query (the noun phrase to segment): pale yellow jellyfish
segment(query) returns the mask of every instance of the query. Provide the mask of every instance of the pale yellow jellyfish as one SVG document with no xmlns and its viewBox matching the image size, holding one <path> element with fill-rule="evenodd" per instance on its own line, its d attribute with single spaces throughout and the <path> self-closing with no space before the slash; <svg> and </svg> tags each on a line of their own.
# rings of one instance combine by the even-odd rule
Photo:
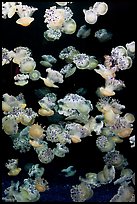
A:
<svg viewBox="0 0 137 204">
<path fill-rule="evenodd" d="M 130 42 L 132 43 L 127 43 L 126 45 L 127 51 L 129 51 L 131 53 L 135 53 L 135 41 Z"/>
<path fill-rule="evenodd" d="M 97 13 L 92 9 L 88 9 L 90 10 L 83 9 L 83 10 L 85 17 L 85 21 L 89 24 L 95 24 L 97 21 Z"/>
<path fill-rule="evenodd" d="M 31 57 L 25 56 L 27 57 L 22 58 L 19 64 L 21 74 L 22 73 L 31 73 L 36 67 L 36 63 L 32 57 Z"/>
<path fill-rule="evenodd" d="M 15 63 L 19 65 L 20 61 L 21 63 L 22 58 L 27 57 L 29 57 L 31 54 L 31 50 L 29 48 L 20 46 L 15 48 L 14 47 L 13 61 Z"/>
<path fill-rule="evenodd" d="M 56 18 L 56 19 L 52 21 L 49 22 L 48 26 L 53 29 L 60 29 L 62 26 L 65 20 L 64 15 L 64 9 L 56 9 L 55 12 L 54 16 L 55 14 Z"/>
<path fill-rule="evenodd" d="M 13 118 L 9 118 L 5 116 L 2 120 L 2 128 L 7 135 L 13 135 L 17 133 L 18 131 L 18 125 L 17 121 Z"/>
<path fill-rule="evenodd" d="M 35 20 L 33 19 L 35 18 L 31 17 L 33 13 L 37 10 L 39 9 L 37 8 L 32 7 L 25 5 L 19 5 L 15 7 L 18 9 L 16 10 L 18 11 L 16 11 L 20 18 L 16 21 L 16 23 L 26 27 L 27 26 L 28 26 Z"/>
<path fill-rule="evenodd" d="M 99 69 L 94 69 L 96 73 L 100 74 L 104 79 L 113 78 L 116 76 L 115 71 L 117 70 L 110 68 L 110 69 L 101 64 L 98 64 Z"/>
<path fill-rule="evenodd" d="M 73 143 L 77 143 L 81 142 L 81 141 L 80 137 L 76 135 L 72 135 L 71 137 L 70 135 L 71 140 Z"/>
<path fill-rule="evenodd" d="M 48 182 L 43 178 L 37 178 L 35 181 L 35 188 L 40 192 L 44 192 L 49 189 Z"/>
<path fill-rule="evenodd" d="M 93 9 L 96 11 L 97 15 L 105 15 L 107 13 L 108 9 L 108 5 L 104 2 L 97 2 L 93 5 Z"/>
<path fill-rule="evenodd" d="M 66 6 L 68 4 L 66 3 L 70 3 L 70 2 L 55 2 L 60 6 Z"/>
<path fill-rule="evenodd" d="M 30 127 L 29 132 L 29 136 L 34 139 L 43 138 L 45 136 L 44 131 L 44 129 L 40 126 L 42 125 L 34 124 Z"/>
<path fill-rule="evenodd" d="M 42 116 L 50 116 L 54 115 L 54 111 L 50 109 L 48 110 L 41 108 L 38 110 L 38 114 Z"/>
<path fill-rule="evenodd" d="M 64 22 L 62 29 L 62 33 L 63 32 L 66 34 L 73 34 L 76 30 L 76 23 L 74 19 L 70 19 L 70 20 Z"/>
</svg>

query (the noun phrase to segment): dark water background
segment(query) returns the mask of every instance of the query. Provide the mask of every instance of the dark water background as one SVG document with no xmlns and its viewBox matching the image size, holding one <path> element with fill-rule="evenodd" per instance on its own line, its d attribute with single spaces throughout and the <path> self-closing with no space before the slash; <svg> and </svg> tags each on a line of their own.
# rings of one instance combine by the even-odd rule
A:
<svg viewBox="0 0 137 204">
<path fill-rule="evenodd" d="M 39 63 L 42 55 L 47 54 L 53 55 L 58 61 L 53 68 L 60 70 L 66 63 L 57 57 L 62 49 L 71 45 L 80 51 L 80 53 L 85 53 L 89 55 L 94 55 L 102 63 L 104 59 L 103 54 L 110 54 L 112 47 L 115 47 L 119 45 L 125 46 L 125 44 L 135 40 L 135 29 L 134 25 L 135 17 L 134 9 L 135 5 L 134 1 L 127 0 L 119 1 L 113 0 L 109 1 L 105 1 L 108 5 L 108 12 L 103 16 L 99 16 L 97 22 L 93 25 L 86 24 L 84 20 L 83 8 L 87 9 L 97 1 L 81 1 L 68 4 L 73 12 L 74 14 L 72 18 L 77 22 L 77 29 L 75 33 L 71 35 L 63 34 L 60 39 L 53 42 L 49 42 L 44 39 L 43 34 L 47 29 L 44 18 L 45 9 L 57 4 L 54 2 L 22 2 L 24 4 L 36 7 L 39 9 L 32 15 L 35 19 L 29 27 L 23 27 L 14 23 L 18 19 L 17 14 L 10 19 L 2 19 L 1 31 L 2 33 L 2 47 L 12 50 L 16 47 L 21 46 L 30 48 L 32 51 L 32 56 L 37 64 L 36 69 L 40 71 L 43 77 L 45 74 L 45 68 Z M 70 152 L 63 158 L 55 158 L 52 162 L 46 165 L 41 164 L 45 169 L 44 177 L 49 181 L 50 190 L 41 194 L 40 202 L 71 202 L 70 193 L 71 185 L 79 183 L 78 177 L 83 176 L 88 172 L 98 172 L 102 170 L 104 165 L 103 158 L 102 160 L 103 154 L 97 148 L 95 144 L 96 136 L 92 137 L 87 137 L 83 139 L 81 143 L 68 145 Z M 77 69 L 74 75 L 64 80 L 64 84 L 59 84 L 60 89 L 53 89 L 53 93 L 57 93 L 58 98 L 62 98 L 68 93 L 75 93 L 78 88 L 82 87 L 88 90 L 84 97 L 92 102 L 94 109 L 92 112 L 94 116 L 100 113 L 96 110 L 95 105 L 98 100 L 98 98 L 95 93 L 96 89 L 104 84 L 104 79 L 93 71 Z M 31 107 L 36 112 L 38 108 L 38 97 L 34 94 L 34 90 L 43 87 L 43 83 L 41 80 L 36 82 L 29 81 L 28 85 L 21 87 L 14 85 L 13 77 L 15 76 L 16 65 L 14 64 L 2 66 L 2 73 L 1 77 L 2 87 L 1 85 L 2 94 L 7 93 L 15 96 L 22 92 L 26 100 L 28 107 Z M 32 150 L 24 154 L 17 151 L 12 148 L 12 140 L 3 132 L 1 133 L 2 157 L 1 159 L 2 163 L 2 188 L 4 189 L 10 185 L 10 179 L 7 175 L 7 168 L 4 166 L 8 159 L 15 158 L 19 158 L 19 165 L 22 169 L 20 174 L 12 180 L 22 180 L 28 177 L 27 173 L 23 169 L 24 165 L 27 163 L 40 163 L 35 152 Z M 135 98 L 136 92 L 136 77 L 135 62 L 133 62 L 132 68 L 128 70 L 118 72 L 116 78 L 124 81 L 127 87 L 122 90 L 117 92 L 115 98 L 119 99 L 120 103 L 126 106 L 125 113 L 128 112 L 135 114 L 136 106 Z M 113 184 L 108 184 L 94 190 L 94 195 L 88 202 L 108 202 L 117 191 L 118 186 L 114 186 Z M 122 144 L 117 144 L 116 149 L 120 151 L 127 159 L 129 163 L 129 167 L 133 170 L 135 170 L 135 149 L 131 149 L 128 139 L 125 139 Z M 94 37 L 94 33 L 98 30 L 106 27 L 108 31 L 112 32 L 113 36 L 111 40 L 107 42 L 101 43 Z M 85 24 L 91 29 L 91 35 L 85 39 L 77 38 L 76 35 L 77 30 Z M 76 175 L 72 177 L 66 178 L 60 174 L 60 171 L 73 164 L 77 171 Z M 52 122 L 45 119 L 38 118 L 37 121 L 43 124 L 49 124 Z M 135 127 L 132 133 L 135 134 Z"/>
</svg>

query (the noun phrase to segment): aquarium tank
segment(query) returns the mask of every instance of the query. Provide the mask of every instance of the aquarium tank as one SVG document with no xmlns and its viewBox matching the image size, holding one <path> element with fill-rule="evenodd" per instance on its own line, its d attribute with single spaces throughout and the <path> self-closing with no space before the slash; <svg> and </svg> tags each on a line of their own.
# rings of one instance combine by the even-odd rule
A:
<svg viewBox="0 0 137 204">
<path fill-rule="evenodd" d="M 135 5 L 134 1 L 124 0 L 99 1 L 91 0 L 90 1 L 64 2 L 44 1 L 30 2 L 2 2 L 2 22 L 1 26 L 2 40 L 2 60 L 1 77 L 2 87 L 2 120 L 1 141 L 2 151 L 1 156 L 2 202 L 135 202 L 135 132 L 136 106 L 135 102 L 136 84 L 135 51 L 135 35 L 134 26 L 135 14 L 134 9 Z"/>
</svg>

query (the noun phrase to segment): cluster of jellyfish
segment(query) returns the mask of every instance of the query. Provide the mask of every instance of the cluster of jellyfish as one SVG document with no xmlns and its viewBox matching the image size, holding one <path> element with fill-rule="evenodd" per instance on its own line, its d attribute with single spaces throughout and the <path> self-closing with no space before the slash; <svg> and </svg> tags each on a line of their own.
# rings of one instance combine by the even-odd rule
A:
<svg viewBox="0 0 137 204">
<path fill-rule="evenodd" d="M 117 149 L 117 144 L 122 143 L 126 137 L 131 144 L 131 148 L 135 148 L 135 135 L 132 135 L 133 125 L 135 118 L 133 113 L 124 113 L 125 105 L 120 104 L 119 100 L 114 98 L 115 94 L 126 86 L 124 81 L 116 78 L 117 72 L 129 69 L 131 68 L 135 53 L 135 42 L 133 41 L 123 46 L 119 45 L 111 50 L 110 55 L 104 55 L 104 62 L 100 63 L 95 56 L 91 56 L 85 53 L 82 53 L 73 46 L 65 47 L 58 55 L 61 60 L 65 61 L 66 65 L 59 70 L 61 71 L 54 70 L 54 66 L 58 60 L 53 56 L 44 54 L 39 63 L 46 68 L 47 76 L 42 76 L 39 70 L 36 69 L 37 65 L 32 56 L 32 51 L 27 47 L 17 47 L 10 51 L 6 48 L 2 48 L 2 66 L 12 63 L 19 65 L 19 73 L 13 77 L 15 86 L 27 86 L 30 80 L 36 82 L 41 79 L 45 86 L 51 88 L 59 88 L 59 84 L 64 82 L 66 78 L 72 76 L 78 69 L 82 71 L 86 69 L 93 71 L 100 75 L 104 80 L 104 85 L 97 88 L 96 93 L 98 97 L 98 101 L 95 106 L 101 114 L 94 116 L 90 114 L 94 107 L 91 101 L 76 93 L 68 93 L 62 98 L 58 99 L 57 95 L 53 92 L 46 93 L 38 102 L 39 108 L 36 113 L 32 108 L 29 108 L 22 92 L 16 96 L 7 93 L 3 94 L 2 107 L 3 114 L 2 123 L 2 129 L 6 135 L 10 137 L 13 143 L 13 148 L 21 153 L 26 153 L 32 148 L 36 153 L 40 163 L 47 164 L 53 161 L 55 157 L 65 157 L 69 152 L 69 146 L 73 143 L 78 143 L 83 141 L 85 137 L 92 136 L 93 131 L 96 135 L 96 146 L 103 154 L 104 167 L 98 172 L 87 172 L 84 177 L 79 176 L 79 184 L 71 186 L 70 195 L 73 202 L 84 202 L 90 199 L 94 194 L 94 189 L 112 182 L 119 187 L 117 194 L 112 197 L 110 202 L 135 202 L 135 173 L 128 166 L 128 161 Z M 12 181 L 10 186 L 4 191 L 5 195 L 2 199 L 6 202 L 37 202 L 40 198 L 40 193 L 48 190 L 50 185 L 46 179 L 42 177 L 44 173 L 44 167 L 39 167 L 39 163 L 31 166 L 28 172 L 28 178 L 24 180 L 22 184 L 18 181 L 16 183 Z M 67 6 L 73 2 L 56 2 L 57 6 L 53 6 L 45 10 L 44 19 L 48 29 L 44 33 L 44 38 L 48 41 L 52 41 L 59 40 L 62 34 L 73 34 L 76 30 L 76 23 L 73 18 L 73 11 Z M 39 9 L 22 4 L 22 2 L 2 2 L 2 18 L 12 18 L 16 12 L 20 18 L 15 22 L 23 26 L 29 26 L 34 20 L 33 13 Z M 99 16 L 107 14 L 108 6 L 105 2 L 97 2 L 87 10 L 83 9 L 86 23 L 91 24 L 95 24 Z M 57 113 L 64 117 L 64 123 L 50 124 L 48 127 L 36 122 L 36 117 L 47 117 L 52 116 Z M 5 166 L 9 171 L 7 176 L 17 176 L 22 170 L 18 165 L 18 159 L 13 158 L 8 160 Z M 95 33 L 95 37 L 99 38 L 102 43 L 107 39 L 111 39 L 112 35 L 107 33 L 105 28 Z M 77 33 L 77 37 L 86 38 L 91 34 L 84 24 Z M 116 171 L 120 172 L 119 178 L 116 178 Z M 49 142 L 53 142 L 53 148 L 49 147 Z"/>
</svg>

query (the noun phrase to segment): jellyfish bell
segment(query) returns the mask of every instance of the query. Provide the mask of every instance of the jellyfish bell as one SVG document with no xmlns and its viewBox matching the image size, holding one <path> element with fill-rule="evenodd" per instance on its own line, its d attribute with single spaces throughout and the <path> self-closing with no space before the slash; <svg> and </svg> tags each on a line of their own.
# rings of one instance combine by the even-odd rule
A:
<svg viewBox="0 0 137 204">
<path fill-rule="evenodd" d="M 76 30 L 76 23 L 74 19 L 70 19 L 70 20 L 64 22 L 62 29 L 62 32 L 66 34 L 73 34 Z"/>
<path fill-rule="evenodd" d="M 93 9 L 96 11 L 97 15 L 105 15 L 107 13 L 108 9 L 108 5 L 104 2 L 97 2 L 93 5 Z"/>
<path fill-rule="evenodd" d="M 87 9 L 83 9 L 83 10 L 85 17 L 85 21 L 89 24 L 95 24 L 97 21 L 97 16 L 96 12 L 92 9 L 86 10 Z"/>
<path fill-rule="evenodd" d="M 112 90 L 108 88 L 101 87 L 97 89 L 97 95 L 100 96 L 111 96 L 115 95 L 115 92 Z"/>
<path fill-rule="evenodd" d="M 50 109 L 48 110 L 46 110 L 42 108 L 41 107 L 38 111 L 38 114 L 42 116 L 50 116 L 54 115 L 54 111 Z"/>
<path fill-rule="evenodd" d="M 72 137 L 71 135 L 71 140 L 73 143 L 77 143 L 81 142 L 81 140 L 79 136 L 75 135 L 73 135 Z"/>
<path fill-rule="evenodd" d="M 29 26 L 34 20 L 34 18 L 32 17 L 21 17 L 23 18 L 19 18 L 16 22 L 18 24 L 25 27 Z"/>
<path fill-rule="evenodd" d="M 13 168 L 15 169 L 11 169 L 8 173 L 9 176 L 16 176 L 20 173 L 21 169 L 22 168 Z"/>
<path fill-rule="evenodd" d="M 66 6 L 68 2 L 55 2 L 60 6 Z"/>
</svg>

